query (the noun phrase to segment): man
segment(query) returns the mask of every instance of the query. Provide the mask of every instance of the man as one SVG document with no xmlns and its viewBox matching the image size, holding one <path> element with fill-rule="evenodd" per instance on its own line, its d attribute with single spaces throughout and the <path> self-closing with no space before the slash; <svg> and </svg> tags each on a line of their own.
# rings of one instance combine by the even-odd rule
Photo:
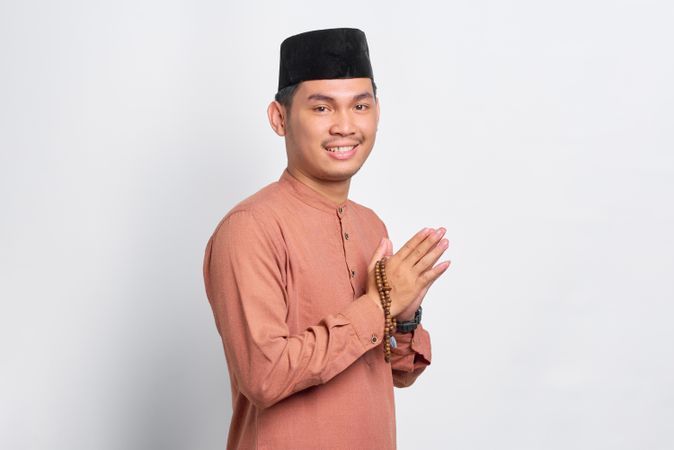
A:
<svg viewBox="0 0 674 450">
<path fill-rule="evenodd" d="M 306 32 L 289 38 L 282 42 L 278 94 L 267 110 L 272 129 L 285 140 L 288 165 L 277 182 L 271 183 L 233 207 L 223 218 L 207 244 L 204 266 L 206 290 L 224 347 L 231 383 L 233 412 L 228 439 L 228 449 L 391 449 L 396 447 L 395 413 L 393 388 L 410 386 L 431 362 L 430 336 L 420 323 L 421 303 L 430 285 L 449 267 L 448 261 L 433 266 L 448 246 L 443 229 L 424 229 L 415 234 L 394 256 L 385 225 L 373 211 L 347 198 L 351 179 L 365 162 L 374 145 L 380 111 L 364 32 L 354 29 L 331 29 Z M 391 363 L 385 362 L 383 344 L 385 317 L 374 276 L 375 261 L 385 257 L 391 299 L 390 314 L 398 320 L 400 328 L 393 333 Z"/>
</svg>

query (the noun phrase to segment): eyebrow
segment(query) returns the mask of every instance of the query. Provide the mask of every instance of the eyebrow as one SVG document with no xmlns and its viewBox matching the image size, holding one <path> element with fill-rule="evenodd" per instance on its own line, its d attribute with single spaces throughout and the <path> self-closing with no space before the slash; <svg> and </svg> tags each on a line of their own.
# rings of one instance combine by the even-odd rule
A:
<svg viewBox="0 0 674 450">
<path fill-rule="evenodd" d="M 329 96 L 319 93 L 315 93 L 317 94 L 312 94 L 307 97 L 307 100 L 311 100 L 324 101 L 333 102 L 336 100 Z M 354 96 L 352 100 L 361 100 L 367 98 L 373 98 L 372 94 L 368 92 L 364 92 Z"/>
</svg>

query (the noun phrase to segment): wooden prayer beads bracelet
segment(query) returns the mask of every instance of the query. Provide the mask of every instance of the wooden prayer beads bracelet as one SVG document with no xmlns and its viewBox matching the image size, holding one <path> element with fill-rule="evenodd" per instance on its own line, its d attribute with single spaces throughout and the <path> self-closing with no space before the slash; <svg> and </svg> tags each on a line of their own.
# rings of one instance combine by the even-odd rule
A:
<svg viewBox="0 0 674 450">
<path fill-rule="evenodd" d="M 396 319 L 391 317 L 390 309 L 391 303 L 389 292 L 391 288 L 388 284 L 385 270 L 386 258 L 384 257 L 376 262 L 375 267 L 375 275 L 377 288 L 385 315 L 384 342 L 385 361 L 389 364 L 391 357 L 391 349 L 396 347 L 395 337 L 391 335 L 396 326 Z"/>
</svg>

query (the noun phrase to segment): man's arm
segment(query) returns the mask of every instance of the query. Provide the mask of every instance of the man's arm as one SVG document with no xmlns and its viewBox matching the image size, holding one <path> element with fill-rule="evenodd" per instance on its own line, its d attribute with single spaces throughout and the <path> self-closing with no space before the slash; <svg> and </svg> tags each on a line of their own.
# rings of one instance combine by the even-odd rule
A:
<svg viewBox="0 0 674 450">
<path fill-rule="evenodd" d="M 285 249 L 280 231 L 272 219 L 262 212 L 241 210 L 231 214 L 222 221 L 207 245 L 204 263 L 204 276 L 207 294 L 223 344 L 229 366 L 242 393 L 259 408 L 266 408 L 295 393 L 311 386 L 325 383 L 344 370 L 371 348 L 381 344 L 384 319 L 383 310 L 365 294 L 338 313 L 329 316 L 298 334 L 290 335 L 285 321 L 287 313 L 285 282 Z"/>
</svg>

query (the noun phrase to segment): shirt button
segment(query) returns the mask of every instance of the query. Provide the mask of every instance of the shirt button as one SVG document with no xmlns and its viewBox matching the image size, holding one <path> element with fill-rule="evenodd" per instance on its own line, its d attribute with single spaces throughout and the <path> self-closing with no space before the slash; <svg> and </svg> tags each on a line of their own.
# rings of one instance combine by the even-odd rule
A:
<svg viewBox="0 0 674 450">
<path fill-rule="evenodd" d="M 376 344 L 378 340 L 377 336 L 374 334 L 372 334 L 371 338 L 371 342 L 372 344 Z"/>
<path fill-rule="evenodd" d="M 344 236 L 347 241 L 349 238 L 349 234 L 347 233 L 345 233 Z"/>
<path fill-rule="evenodd" d="M 356 275 L 355 269 L 354 271 L 352 268 L 351 272 L 351 276 L 353 279 Z"/>
<path fill-rule="evenodd" d="M 340 208 L 339 206 L 338 211 L 340 214 L 343 212 L 343 208 L 341 207 Z"/>
</svg>

